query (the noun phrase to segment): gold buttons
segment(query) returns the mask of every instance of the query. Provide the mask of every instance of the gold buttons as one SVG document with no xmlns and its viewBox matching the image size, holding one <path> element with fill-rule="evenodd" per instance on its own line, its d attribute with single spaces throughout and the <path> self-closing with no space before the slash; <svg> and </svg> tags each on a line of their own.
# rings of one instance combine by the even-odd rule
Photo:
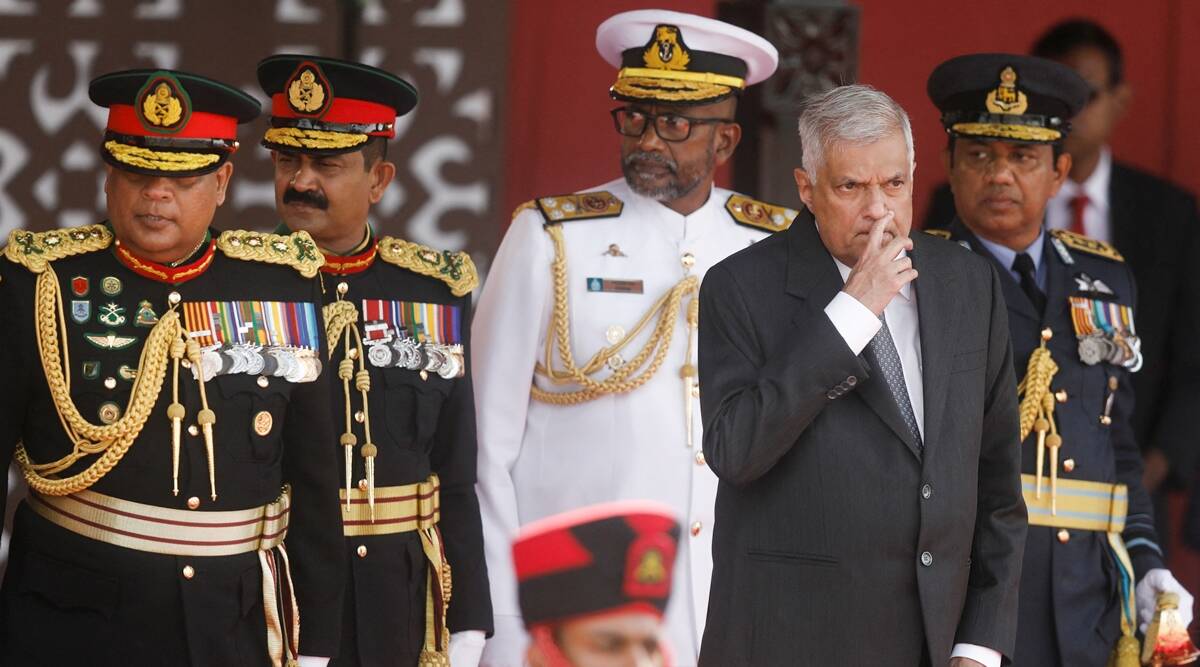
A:
<svg viewBox="0 0 1200 667">
<path fill-rule="evenodd" d="M 269 379 L 265 376 L 259 376 L 256 381 L 257 385 L 261 388 L 267 388 L 269 385 Z"/>
<path fill-rule="evenodd" d="M 104 381 L 104 387 L 111 390 L 116 388 L 117 382 L 114 377 L 107 377 Z"/>
<path fill-rule="evenodd" d="M 363 423 L 365 420 L 365 416 L 364 412 L 360 410 L 355 412 L 353 416 L 354 420 L 359 423 Z"/>
<path fill-rule="evenodd" d="M 187 507 L 192 510 L 194 510 L 198 508 L 200 504 L 200 500 L 197 496 L 193 496 L 187 499 Z"/>
<path fill-rule="evenodd" d="M 359 545 L 356 550 L 356 554 L 361 558 L 366 558 L 368 551 L 366 545 Z"/>
<path fill-rule="evenodd" d="M 270 412 L 264 410 L 259 412 L 254 416 L 253 423 L 254 432 L 260 437 L 264 437 L 271 432 L 273 425 L 273 418 Z"/>
<path fill-rule="evenodd" d="M 357 486 L 360 491 L 366 492 L 368 489 L 368 483 L 366 479 L 360 479 Z"/>
<path fill-rule="evenodd" d="M 1106 414 L 1105 415 L 1101 415 L 1100 419 L 1100 423 L 1105 426 L 1111 425 L 1112 421 L 1111 417 Z"/>
<path fill-rule="evenodd" d="M 187 430 L 189 435 L 194 437 L 199 435 L 200 431 L 197 425 L 194 424 L 189 426 Z"/>
<path fill-rule="evenodd" d="M 352 360 L 357 358 L 358 354 L 358 348 L 351 348 L 347 354 L 347 357 Z"/>
<path fill-rule="evenodd" d="M 681 262 L 682 266 L 686 269 L 690 269 L 694 266 L 695 262 L 695 258 L 692 252 L 684 252 L 681 256 Z"/>
<path fill-rule="evenodd" d="M 605 336 L 608 343 L 612 344 L 616 344 L 622 340 L 625 337 L 626 333 L 625 329 L 619 325 L 611 325 L 606 330 Z"/>
<path fill-rule="evenodd" d="M 613 354 L 606 359 L 606 364 L 611 370 L 616 371 L 620 369 L 625 363 L 625 361 L 621 355 L 617 354 Z"/>
<path fill-rule="evenodd" d="M 690 527 L 690 531 L 692 536 L 698 536 L 701 532 L 703 527 L 701 521 L 694 521 Z"/>
<path fill-rule="evenodd" d="M 1060 543 L 1065 543 L 1069 542 L 1070 538 L 1070 534 L 1068 530 L 1064 528 L 1065 529 L 1060 529 L 1057 533 L 1057 538 Z"/>
<path fill-rule="evenodd" d="M 195 574 L 195 570 L 192 566 L 188 565 L 182 569 L 182 576 L 186 579 L 190 579 L 194 578 Z"/>
<path fill-rule="evenodd" d="M 697 451 L 694 458 L 697 465 L 702 466 L 706 464 L 706 460 L 703 451 Z"/>
<path fill-rule="evenodd" d="M 168 301 L 170 305 L 178 305 L 181 301 L 181 294 L 175 291 L 173 291 L 168 294 Z"/>
<path fill-rule="evenodd" d="M 420 379 L 423 381 L 427 381 L 428 377 L 428 371 L 424 370 L 421 370 L 419 374 Z"/>
<path fill-rule="evenodd" d="M 115 423 L 121 417 L 121 409 L 115 402 L 105 402 L 100 405 L 98 411 L 98 415 L 101 422 L 106 425 Z"/>
<path fill-rule="evenodd" d="M 1051 340 L 1053 335 L 1053 332 L 1051 328 L 1044 328 L 1041 332 L 1041 336 L 1042 340 L 1047 342 Z"/>
<path fill-rule="evenodd" d="M 340 282 L 337 286 L 337 291 L 339 295 L 344 295 L 348 292 L 349 288 L 348 284 L 345 282 Z"/>
<path fill-rule="evenodd" d="M 1063 389 L 1059 389 L 1055 394 L 1055 398 L 1058 403 L 1066 403 L 1068 399 L 1068 393 Z"/>
<path fill-rule="evenodd" d="M 1063 469 L 1067 472 L 1071 472 L 1075 469 L 1076 465 L 1074 458 L 1068 458 L 1063 461 Z"/>
<path fill-rule="evenodd" d="M 186 369 L 190 369 L 192 365 L 190 361 L 188 359 L 184 359 L 179 363 Z"/>
</svg>

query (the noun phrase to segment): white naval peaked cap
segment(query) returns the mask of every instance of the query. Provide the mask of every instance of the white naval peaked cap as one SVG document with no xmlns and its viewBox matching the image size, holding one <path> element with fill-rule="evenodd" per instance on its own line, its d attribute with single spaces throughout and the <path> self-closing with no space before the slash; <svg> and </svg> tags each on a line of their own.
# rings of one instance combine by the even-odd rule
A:
<svg viewBox="0 0 1200 667">
<path fill-rule="evenodd" d="M 618 77 L 610 92 L 615 99 L 628 101 L 649 100 L 687 104 L 709 103 L 740 92 L 747 86 L 763 81 L 774 73 L 778 64 L 778 51 L 770 42 L 755 33 L 721 21 L 691 14 L 657 9 L 646 9 L 619 13 L 604 21 L 596 31 L 596 48 L 606 62 L 619 69 Z"/>
</svg>

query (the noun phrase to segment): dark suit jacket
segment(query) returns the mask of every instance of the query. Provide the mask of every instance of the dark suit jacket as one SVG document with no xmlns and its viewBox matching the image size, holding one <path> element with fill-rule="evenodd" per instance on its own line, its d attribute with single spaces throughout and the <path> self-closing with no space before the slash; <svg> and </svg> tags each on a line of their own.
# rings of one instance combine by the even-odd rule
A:
<svg viewBox="0 0 1200 667">
<path fill-rule="evenodd" d="M 1026 513 L 1020 490 L 1017 404 L 1006 313 L 997 277 L 983 260 L 960 247 L 918 234 L 911 256 L 920 276 L 915 282 L 920 321 L 925 409 L 924 452 L 918 449 L 884 380 L 848 347 L 823 311 L 843 283 L 807 212 L 791 228 L 728 258 L 709 271 L 702 286 L 699 354 L 705 456 L 719 478 L 714 539 L 714 577 L 700 665 L 918 665 L 925 651 L 934 665 L 946 665 L 954 642 L 976 643 L 1012 656 Z"/>
<path fill-rule="evenodd" d="M 1194 196 L 1164 180 L 1129 166 L 1114 162 L 1109 187 L 1111 241 L 1132 269 L 1138 288 L 1137 328 L 1145 361 L 1143 368 L 1132 379 L 1138 400 L 1133 419 L 1134 436 L 1142 449 L 1155 448 L 1162 450 L 1171 462 L 1175 480 L 1185 484 L 1191 481 L 1200 460 L 1200 439 L 1194 433 L 1193 414 L 1200 401 L 1200 313 L 1200 276 L 1194 268 L 1194 259 L 1200 255 L 1200 225 Z M 925 228 L 947 228 L 955 216 L 953 197 L 947 185 L 936 190 L 925 223 Z"/>
<path fill-rule="evenodd" d="M 1105 362 L 1089 366 L 1080 361 L 1068 296 L 1094 296 L 1078 291 L 1075 276 L 1083 274 L 1102 281 L 1114 291 L 1113 301 L 1134 308 L 1135 320 L 1140 326 L 1141 312 L 1128 264 L 1084 252 L 1068 250 L 1074 264 L 1066 264 L 1047 236 L 1043 249 L 1047 280 L 1045 310 L 1039 313 L 1011 275 L 959 220 L 950 225 L 951 239 L 966 241 L 979 256 L 987 258 L 997 270 L 1007 306 L 1017 375 L 1024 377 L 1029 357 L 1039 345 L 1043 328 L 1054 332 L 1048 346 L 1058 369 L 1051 383 L 1052 392 L 1065 391 L 1066 401 L 1055 404 L 1055 422 L 1063 440 L 1059 461 L 1073 460 L 1071 471 L 1060 465 L 1059 478 L 1126 484 L 1130 498 L 1124 536 L 1137 577 L 1164 565 L 1157 549 L 1150 499 L 1142 484 L 1142 461 L 1132 430 L 1131 413 L 1135 408 L 1132 380 L 1140 374 Z M 1016 665 L 1102 666 L 1120 634 L 1118 576 L 1105 533 L 1070 530 L 1065 543 L 1059 541 L 1056 528 L 1034 526 L 1029 528 L 1021 581 Z M 1036 473 L 1036 435 L 1031 434 L 1022 446 L 1024 473 Z M 1110 411 L 1111 423 L 1106 426 L 1099 421 L 1108 399 L 1110 378 L 1117 378 L 1117 388 Z"/>
</svg>

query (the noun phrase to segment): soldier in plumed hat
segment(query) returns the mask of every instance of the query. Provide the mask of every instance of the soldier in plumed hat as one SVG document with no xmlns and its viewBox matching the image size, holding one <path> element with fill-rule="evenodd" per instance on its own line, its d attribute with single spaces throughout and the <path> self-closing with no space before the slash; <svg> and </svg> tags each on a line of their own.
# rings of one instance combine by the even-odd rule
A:
<svg viewBox="0 0 1200 667">
<path fill-rule="evenodd" d="M 328 407 L 324 334 L 319 325 L 321 254 L 307 233 L 281 234 L 215 230 L 210 226 L 229 186 L 238 125 L 257 117 L 260 104 L 244 92 L 207 78 L 179 71 L 130 70 L 100 76 L 89 85 L 91 100 L 109 111 L 100 153 L 108 166 L 104 188 L 109 218 L 101 224 L 42 232 L 13 231 L 0 261 L 0 370 L 4 378 L 0 408 L 0 462 L 16 461 L 31 491 L 16 510 L 9 562 L 1 590 L 0 662 L 6 665 L 296 665 L 301 653 L 330 656 L 337 646 L 342 567 L 332 423 Z"/>
<path fill-rule="evenodd" d="M 956 57 L 938 66 L 928 80 L 927 93 L 940 112 L 950 143 L 944 154 L 958 215 L 946 231 L 933 231 L 988 259 L 1000 277 L 1005 296 L 1019 384 L 1024 496 L 1030 518 L 1020 586 L 1018 629 L 1014 665 L 1100 666 L 1113 657 L 1119 666 L 1140 664 L 1135 634 L 1146 627 L 1162 593 L 1178 594 L 1185 624 L 1190 621 L 1192 599 L 1165 567 L 1155 534 L 1150 501 L 1142 484 L 1142 464 L 1131 422 L 1134 398 L 1130 377 L 1142 367 L 1134 279 L 1120 254 L 1108 244 L 1061 229 L 1046 230 L 1043 223 L 1047 201 L 1059 190 L 1071 167 L 1071 156 L 1062 149 L 1072 118 L 1088 100 L 1089 86 L 1069 67 L 1040 58 L 1006 54 L 978 54 Z M 991 667 L 1001 664 L 997 655 L 976 659 Z"/>
<path fill-rule="evenodd" d="M 258 64 L 258 81 L 271 99 L 271 125 L 261 142 L 273 155 L 277 210 L 285 229 L 310 233 L 323 255 L 324 311 L 332 385 L 325 401 L 334 408 L 341 489 L 329 497 L 341 507 L 342 521 L 338 534 L 349 562 L 340 646 L 333 665 L 476 665 L 492 620 L 478 504 L 475 493 L 476 453 L 474 401 L 468 365 L 471 294 L 479 279 L 467 253 L 437 250 L 400 238 L 378 235 L 368 224 L 369 207 L 379 202 L 397 170 L 387 158 L 387 141 L 395 136 L 395 120 L 416 106 L 419 94 L 411 84 L 388 72 L 356 62 L 304 55 L 273 55 Z"/>
<path fill-rule="evenodd" d="M 741 93 L 775 72 L 777 50 L 761 36 L 717 20 L 664 10 L 640 10 L 613 15 L 597 28 L 595 43 L 601 57 L 618 71 L 609 93 L 618 106 L 610 110 L 623 178 L 578 192 L 539 197 L 519 207 L 495 258 L 475 318 L 474 374 L 479 430 L 479 489 L 497 630 L 482 661 L 490 667 L 519 667 L 525 641 L 508 543 L 523 523 L 592 503 L 625 498 L 650 498 L 664 503 L 686 519 L 689 535 L 681 547 L 675 595 L 665 617 L 682 665 L 695 665 L 707 609 L 716 480 L 702 454 L 696 365 L 697 289 L 712 264 L 789 225 L 796 212 L 714 186 L 714 172 L 731 158 L 742 135 L 734 114 Z"/>
</svg>

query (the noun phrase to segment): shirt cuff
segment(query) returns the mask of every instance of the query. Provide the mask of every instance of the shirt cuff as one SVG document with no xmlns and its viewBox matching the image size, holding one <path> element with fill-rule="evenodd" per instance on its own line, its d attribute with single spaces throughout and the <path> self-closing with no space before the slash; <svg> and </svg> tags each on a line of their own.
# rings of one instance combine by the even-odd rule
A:
<svg viewBox="0 0 1200 667">
<path fill-rule="evenodd" d="M 855 298 L 844 291 L 839 291 L 824 309 L 827 316 L 853 353 L 859 356 L 882 326 L 881 320 L 874 313 Z"/>
<path fill-rule="evenodd" d="M 1001 667 L 1002 661 L 1002 654 L 996 650 L 977 645 L 964 643 L 960 643 L 954 645 L 951 655 L 951 658 L 961 657 L 970 659 L 980 663 L 986 667 Z"/>
</svg>

